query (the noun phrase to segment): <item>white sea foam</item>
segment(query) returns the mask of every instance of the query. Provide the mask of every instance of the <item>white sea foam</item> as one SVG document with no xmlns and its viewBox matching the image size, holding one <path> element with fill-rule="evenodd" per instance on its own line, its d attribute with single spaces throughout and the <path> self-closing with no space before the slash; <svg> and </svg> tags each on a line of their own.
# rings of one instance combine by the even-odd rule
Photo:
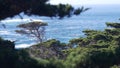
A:
<svg viewBox="0 0 120 68">
<path fill-rule="evenodd" d="M 0 29 L 0 35 L 7 35 L 11 33 L 7 31 L 1 31 Z"/>
<path fill-rule="evenodd" d="M 78 26 L 71 26 L 69 27 L 64 28 L 66 29 L 80 29 L 82 27 Z"/>
<path fill-rule="evenodd" d="M 3 20 L 0 22 L 5 23 L 9 23 L 20 22 L 33 21 L 43 21 L 39 19 L 10 19 L 8 20 Z"/>
<path fill-rule="evenodd" d="M 59 37 L 62 39 L 71 39 L 73 37 Z"/>
<path fill-rule="evenodd" d="M 30 44 L 19 44 L 15 46 L 16 49 L 23 48 L 27 48 L 33 45 L 34 44 L 36 43 L 32 43 Z"/>
</svg>

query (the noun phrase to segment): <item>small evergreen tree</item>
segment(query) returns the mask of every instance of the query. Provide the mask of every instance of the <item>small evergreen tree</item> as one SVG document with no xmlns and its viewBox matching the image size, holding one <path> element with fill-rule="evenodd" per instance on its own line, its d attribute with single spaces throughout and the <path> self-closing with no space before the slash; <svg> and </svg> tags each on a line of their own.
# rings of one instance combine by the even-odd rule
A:
<svg viewBox="0 0 120 68">
<path fill-rule="evenodd" d="M 41 41 L 42 43 L 45 38 L 44 33 L 45 35 L 45 26 L 47 26 L 47 23 L 45 23 L 38 21 L 34 21 L 32 22 L 31 22 L 23 24 L 18 25 L 17 27 L 22 28 L 21 30 L 16 30 L 16 32 L 22 34 L 32 37 L 36 38 L 37 41 L 41 43 Z"/>
</svg>

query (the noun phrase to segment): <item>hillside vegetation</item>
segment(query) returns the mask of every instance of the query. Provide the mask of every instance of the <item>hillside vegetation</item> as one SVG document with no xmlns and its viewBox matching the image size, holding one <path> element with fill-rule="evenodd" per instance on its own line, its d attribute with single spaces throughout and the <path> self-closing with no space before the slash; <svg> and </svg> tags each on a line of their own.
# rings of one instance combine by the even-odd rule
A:
<svg viewBox="0 0 120 68">
<path fill-rule="evenodd" d="M 33 46 L 27 49 L 26 49 L 33 58 L 42 59 L 49 61 L 49 63 L 55 65 L 56 67 L 57 68 L 111 68 L 117 68 L 117 65 L 119 65 L 120 63 L 119 57 L 120 57 L 120 28 L 120 23 L 106 23 L 106 25 L 110 28 L 108 28 L 103 31 L 92 30 L 88 30 L 82 31 L 85 33 L 86 37 L 82 37 L 75 39 L 70 40 L 69 44 L 62 43 L 59 41 L 54 39 L 50 40 L 47 41 Z"/>
</svg>

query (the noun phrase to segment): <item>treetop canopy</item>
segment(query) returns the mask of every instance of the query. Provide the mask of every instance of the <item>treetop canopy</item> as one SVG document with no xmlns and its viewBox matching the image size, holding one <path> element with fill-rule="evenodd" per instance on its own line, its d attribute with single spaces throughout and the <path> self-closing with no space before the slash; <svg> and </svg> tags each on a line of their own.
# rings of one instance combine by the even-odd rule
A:
<svg viewBox="0 0 120 68">
<path fill-rule="evenodd" d="M 48 24 L 44 22 L 38 21 L 32 21 L 30 22 L 18 25 L 17 27 L 21 28 L 25 28 L 30 27 L 28 28 L 32 27 L 30 28 L 35 27 L 39 26 L 37 27 L 43 26 L 47 26 Z"/>
<path fill-rule="evenodd" d="M 0 20 L 4 19 L 8 17 L 12 17 L 16 15 L 18 15 L 22 12 L 23 12 L 27 15 L 35 15 L 44 16 L 53 17 L 57 17 L 62 18 L 66 16 L 69 17 L 72 15 L 76 15 L 80 14 L 80 13 L 85 11 L 89 9 L 87 7 L 86 9 L 82 7 L 83 8 L 75 9 L 70 5 L 68 4 L 64 5 L 66 4 L 52 5 L 46 2 L 50 1 L 48 0 L 0 0 Z"/>
</svg>

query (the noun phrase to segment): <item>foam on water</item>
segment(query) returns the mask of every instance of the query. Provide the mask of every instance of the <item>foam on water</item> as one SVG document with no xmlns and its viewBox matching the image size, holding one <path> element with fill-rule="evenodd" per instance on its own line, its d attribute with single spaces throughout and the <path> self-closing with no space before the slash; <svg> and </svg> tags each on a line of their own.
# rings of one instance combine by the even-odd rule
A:
<svg viewBox="0 0 120 68">
<path fill-rule="evenodd" d="M 19 48 L 26 48 L 31 46 L 35 44 L 36 43 L 33 43 L 29 44 L 19 44 L 14 47 L 18 49 Z"/>
<path fill-rule="evenodd" d="M 26 19 L 13 19 L 3 20 L 0 22 L 5 23 L 11 23 L 22 22 L 26 22 L 31 21 L 32 19 L 28 19 L 30 18 Z M 32 20 L 34 21 L 43 21 L 39 19 L 34 19 Z"/>
<path fill-rule="evenodd" d="M 10 32 L 2 30 L 0 31 L 0 35 L 6 35 L 10 34 Z"/>
</svg>

